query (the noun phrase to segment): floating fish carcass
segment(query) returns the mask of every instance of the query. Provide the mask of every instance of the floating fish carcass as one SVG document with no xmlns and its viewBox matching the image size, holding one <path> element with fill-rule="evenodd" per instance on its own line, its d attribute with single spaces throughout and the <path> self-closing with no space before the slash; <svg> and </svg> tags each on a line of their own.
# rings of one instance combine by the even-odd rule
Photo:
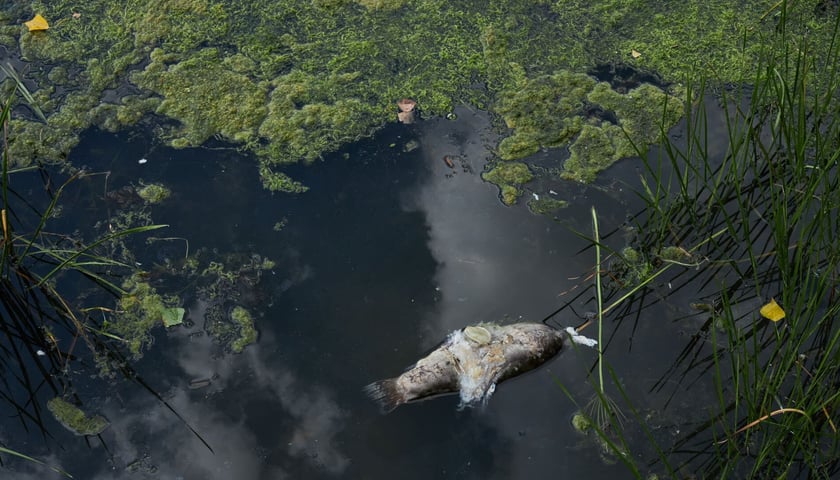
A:
<svg viewBox="0 0 840 480">
<path fill-rule="evenodd" d="M 460 393 L 460 408 L 485 403 L 495 390 L 498 383 L 540 366 L 560 352 L 565 342 L 571 334 L 540 323 L 519 323 L 502 326 L 490 323 L 482 323 L 451 332 L 441 345 L 398 377 L 377 381 L 365 387 L 365 392 L 382 406 L 383 411 L 388 412 L 403 404 L 449 393 Z"/>
</svg>

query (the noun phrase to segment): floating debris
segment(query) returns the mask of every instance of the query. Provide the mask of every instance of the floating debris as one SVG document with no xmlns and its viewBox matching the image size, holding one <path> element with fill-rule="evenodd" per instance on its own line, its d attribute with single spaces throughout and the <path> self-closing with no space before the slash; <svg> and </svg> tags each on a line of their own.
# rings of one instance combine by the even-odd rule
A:
<svg viewBox="0 0 840 480">
<path fill-rule="evenodd" d="M 24 24 L 30 32 L 43 31 L 49 29 L 49 25 L 47 21 L 41 14 L 36 14 L 30 21 L 24 22 Z"/>
<path fill-rule="evenodd" d="M 402 123 L 406 124 L 410 124 L 414 122 L 415 116 L 415 111 L 416 101 L 406 98 L 402 98 L 397 104 L 400 111 L 398 114 L 398 120 Z"/>
<path fill-rule="evenodd" d="M 444 155 L 443 158 L 444 163 L 450 168 L 454 169 L 455 165 L 455 160 L 459 159 L 458 158 L 458 157 L 450 155 Z"/>
<path fill-rule="evenodd" d="M 574 343 L 591 347 L 596 347 L 598 341 L 579 334 L 573 327 L 568 327 L 564 330 L 568 333 L 571 340 Z"/>
<path fill-rule="evenodd" d="M 763 317 L 772 321 L 777 322 L 781 320 L 785 317 L 785 313 L 781 306 L 776 302 L 774 298 L 771 298 L 770 302 L 760 308 L 760 313 Z"/>
<path fill-rule="evenodd" d="M 138 160 L 138 164 L 145 164 L 149 161 L 145 158 L 142 158 Z"/>
<path fill-rule="evenodd" d="M 161 310 L 162 321 L 166 327 L 170 327 L 182 324 L 185 313 L 185 309 L 180 307 L 166 307 Z"/>
<path fill-rule="evenodd" d="M 420 145 L 418 141 L 416 140 L 408 140 L 403 147 L 403 152 L 408 153 L 413 151 L 417 149 Z"/>
<path fill-rule="evenodd" d="M 194 379 L 189 382 L 189 389 L 198 389 L 206 387 L 211 384 L 211 378 L 201 378 L 199 379 Z"/>
<path fill-rule="evenodd" d="M 563 344 L 572 335 L 540 323 L 519 323 L 502 326 L 490 323 L 483 323 L 452 332 L 440 346 L 400 376 L 375 382 L 363 388 L 367 394 L 381 405 L 384 412 L 389 412 L 403 404 L 421 400 L 440 394 L 460 393 L 460 408 L 486 403 L 498 383 L 538 367 L 561 351 Z"/>
</svg>

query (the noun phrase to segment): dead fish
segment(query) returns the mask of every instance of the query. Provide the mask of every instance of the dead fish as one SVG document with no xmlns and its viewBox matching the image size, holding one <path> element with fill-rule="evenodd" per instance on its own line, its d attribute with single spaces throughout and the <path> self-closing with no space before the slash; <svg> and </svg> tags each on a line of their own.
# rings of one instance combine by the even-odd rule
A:
<svg viewBox="0 0 840 480">
<path fill-rule="evenodd" d="M 540 323 L 519 323 L 502 326 L 490 323 L 482 323 L 451 332 L 442 344 L 399 376 L 375 382 L 363 388 L 367 395 L 380 404 L 382 410 L 386 413 L 403 404 L 427 399 L 433 396 L 452 393 L 460 393 L 460 408 L 486 403 L 498 383 L 540 366 L 560 352 L 569 334 Z"/>
<path fill-rule="evenodd" d="M 443 155 L 443 160 L 448 167 L 454 169 L 455 165 L 454 161 L 458 158 L 450 155 Z"/>
</svg>

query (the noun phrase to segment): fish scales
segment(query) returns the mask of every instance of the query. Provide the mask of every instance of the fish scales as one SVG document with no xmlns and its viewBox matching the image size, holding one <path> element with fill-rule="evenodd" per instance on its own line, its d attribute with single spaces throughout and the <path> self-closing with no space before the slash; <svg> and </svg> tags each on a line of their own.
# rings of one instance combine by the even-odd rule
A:
<svg viewBox="0 0 840 480">
<path fill-rule="evenodd" d="M 384 412 L 389 412 L 403 404 L 427 399 L 441 394 L 460 393 L 460 408 L 485 403 L 495 390 L 498 383 L 538 367 L 560 352 L 564 343 L 569 337 L 567 333 L 539 323 L 519 323 L 503 326 L 490 323 L 482 323 L 451 332 L 442 344 L 399 376 L 372 383 L 364 388 L 365 392 L 382 407 Z"/>
</svg>

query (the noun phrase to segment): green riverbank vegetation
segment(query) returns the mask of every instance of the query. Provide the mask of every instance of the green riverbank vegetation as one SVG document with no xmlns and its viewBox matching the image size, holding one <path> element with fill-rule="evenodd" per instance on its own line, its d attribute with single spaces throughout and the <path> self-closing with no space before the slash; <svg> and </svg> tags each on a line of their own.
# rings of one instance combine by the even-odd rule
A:
<svg viewBox="0 0 840 480">
<path fill-rule="evenodd" d="M 47 410 L 53 414 L 54 419 L 78 435 L 97 435 L 109 424 L 101 416 L 87 416 L 78 406 L 84 403 L 72 388 L 78 360 L 108 357 L 116 361 L 122 358 L 121 345 L 115 346 L 112 336 L 102 331 L 101 313 L 109 309 L 102 304 L 87 305 L 84 299 L 72 298 L 61 292 L 71 291 L 77 294 L 88 289 L 99 291 L 107 297 L 124 293 L 113 281 L 115 274 L 135 268 L 111 256 L 111 246 L 126 237 L 141 234 L 162 227 L 156 224 L 123 229 L 115 229 L 92 240 L 86 240 L 77 233 L 65 234 L 51 230 L 55 218 L 60 215 L 62 194 L 76 185 L 98 176 L 94 173 L 78 171 L 56 187 L 46 169 L 39 166 L 16 168 L 10 157 L 8 143 L 2 143 L 2 171 L 0 175 L 0 296 L 0 368 L 4 373 L 4 380 L 0 386 L 0 401 L 9 415 L 17 417 L 24 427 L 47 431 L 51 423 L 45 414 Z M 39 174 L 44 181 L 42 198 L 14 189 L 12 184 L 26 184 L 22 176 Z M 6 101 L 0 114 L 0 124 L 8 132 L 12 101 Z M 0 452 L 37 463 L 42 462 L 1 444 Z M 57 467 L 49 467 L 66 476 L 70 474 Z M 25 87 L 21 84 L 16 87 L 26 94 Z"/>
<path fill-rule="evenodd" d="M 685 136 L 669 139 L 655 152 L 647 152 L 642 195 L 647 209 L 633 220 L 630 246 L 611 249 L 610 260 L 599 265 L 597 276 L 608 280 L 601 314 L 616 326 L 664 320 L 647 312 L 664 312 L 687 333 L 685 345 L 649 388 L 645 399 L 631 394 L 620 378 L 627 373 L 604 357 L 611 380 L 606 389 L 615 392 L 628 419 L 621 423 L 613 416 L 592 421 L 615 456 L 640 479 L 654 471 L 659 477 L 682 478 L 689 473 L 700 478 L 834 478 L 840 471 L 840 445 L 838 432 L 840 400 L 840 301 L 840 169 L 840 52 L 837 4 L 825 4 L 833 19 L 828 50 L 823 49 L 822 33 L 802 24 L 795 5 L 780 1 L 765 15 L 776 23 L 776 32 L 764 38 L 758 66 L 727 89 L 714 89 L 720 79 L 704 77 L 685 83 Z M 706 96 L 715 91 L 725 115 L 724 138 L 711 138 Z M 625 452 L 653 451 L 654 468 Z M 610 241 L 603 239 L 597 242 L 604 249 Z"/>
</svg>

